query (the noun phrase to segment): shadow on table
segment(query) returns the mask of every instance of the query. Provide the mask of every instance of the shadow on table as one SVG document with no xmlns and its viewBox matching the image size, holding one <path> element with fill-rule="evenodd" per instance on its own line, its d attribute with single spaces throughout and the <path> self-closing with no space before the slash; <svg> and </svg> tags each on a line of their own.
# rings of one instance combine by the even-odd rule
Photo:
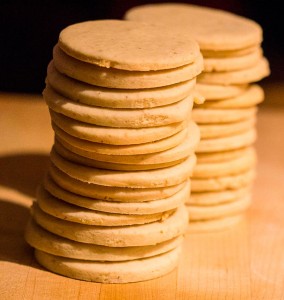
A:
<svg viewBox="0 0 284 300">
<path fill-rule="evenodd" d="M 24 205 L 24 204 L 13 202 L 7 196 L 1 195 L 0 202 L 0 260 L 7 261 L 40 268 L 33 259 L 33 251 L 24 240 L 24 233 L 26 225 L 30 216 L 29 207 Z M 28 154 L 18 154 L 0 157 L 0 185 L 19 192 L 33 199 L 38 185 L 42 180 L 48 165 L 48 156 L 46 155 L 35 153 Z"/>
<path fill-rule="evenodd" d="M 6 156 L 0 157 L 0 186 L 7 187 L 11 188 L 20 192 L 28 196 L 34 197 L 36 189 L 38 185 L 41 181 L 47 169 L 48 164 L 49 160 L 48 155 L 46 155 L 35 153 L 31 153 L 29 154 L 17 154 Z"/>
</svg>

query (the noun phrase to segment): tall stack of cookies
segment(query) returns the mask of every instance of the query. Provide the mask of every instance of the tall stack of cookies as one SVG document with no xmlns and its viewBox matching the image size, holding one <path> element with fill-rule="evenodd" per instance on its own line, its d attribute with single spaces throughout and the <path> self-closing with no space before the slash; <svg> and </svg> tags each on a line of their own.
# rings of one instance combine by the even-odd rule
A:
<svg viewBox="0 0 284 300">
<path fill-rule="evenodd" d="M 196 160 L 194 151 L 199 142 L 199 128 L 190 118 L 194 100 L 199 99 L 195 92 L 196 77 L 203 70 L 203 60 L 198 45 L 184 34 L 171 31 L 164 32 L 163 27 L 127 21 L 107 20 L 85 22 L 69 26 L 60 33 L 59 40 L 53 51 L 53 59 L 48 67 L 46 86 L 43 95 L 49 108 L 55 135 L 55 142 L 50 156 L 51 164 L 47 175 L 37 194 L 37 198 L 32 209 L 32 219 L 26 231 L 26 241 L 35 248 L 35 256 L 39 263 L 51 271 L 70 277 L 84 280 L 111 283 L 134 282 L 159 277 L 173 270 L 177 265 L 183 237 L 188 221 L 188 213 L 184 203 L 188 200 L 190 192 L 190 179 Z"/>
<path fill-rule="evenodd" d="M 131 9 L 126 15 L 126 19 L 154 23 L 162 23 L 169 27 L 175 26 L 182 32 L 186 31 L 198 42 L 204 58 L 204 72 L 198 77 L 197 90 L 207 99 L 204 104 L 194 107 L 193 112 L 193 119 L 198 123 L 201 134 L 201 141 L 197 150 L 197 165 L 194 171 L 192 182 L 192 194 L 187 204 L 190 214 L 191 223 L 189 227 L 190 231 L 207 231 L 225 228 L 239 221 L 244 211 L 249 207 L 251 200 L 251 188 L 255 173 L 256 155 L 253 147 L 256 137 L 255 123 L 257 110 L 256 106 L 265 98 L 261 86 L 252 83 L 262 79 L 269 74 L 269 68 L 267 60 L 263 56 L 261 47 L 262 37 L 262 31 L 260 26 L 252 21 L 230 13 L 214 9 L 184 4 L 158 4 L 138 7 Z"/>
</svg>

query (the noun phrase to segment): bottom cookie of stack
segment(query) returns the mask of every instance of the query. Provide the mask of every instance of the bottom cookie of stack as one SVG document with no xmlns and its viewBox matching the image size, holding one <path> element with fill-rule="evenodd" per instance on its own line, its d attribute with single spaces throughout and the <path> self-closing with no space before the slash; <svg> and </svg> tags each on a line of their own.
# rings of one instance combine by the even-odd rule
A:
<svg viewBox="0 0 284 300">
<path fill-rule="evenodd" d="M 125 283 L 143 281 L 159 277 L 172 271 L 177 265 L 180 251 L 180 247 L 168 252 L 154 257 L 123 262 L 103 262 L 78 260 L 56 256 L 44 252 L 39 250 L 35 250 L 35 256 L 38 262 L 50 271 L 69 277 L 82 280 L 99 282 L 104 283 Z"/>
<path fill-rule="evenodd" d="M 140 225 L 100 226 L 88 225 L 76 222 L 72 222 L 57 218 L 43 212 L 36 203 L 33 207 L 33 218 L 28 225 L 25 238 L 30 245 L 35 248 L 35 255 L 38 262 L 48 269 L 56 273 L 77 279 L 107 283 L 120 283 L 133 282 L 152 279 L 163 275 L 173 270 L 177 265 L 182 242 L 182 236 L 188 223 L 188 216 L 184 206 L 177 209 L 168 216 L 163 216 L 156 221 Z"/>
<path fill-rule="evenodd" d="M 82 243 L 70 240 L 51 233 L 42 228 L 33 221 L 31 221 L 28 226 L 26 233 L 26 239 L 30 245 L 35 248 L 35 257 L 39 263 L 48 269 L 56 273 L 77 279 L 107 283 L 116 283 L 133 282 L 151 279 L 161 276 L 171 271 L 177 266 L 179 254 L 181 250 L 182 238 L 181 236 L 153 245 L 145 246 L 111 247 L 87 243 Z"/>
</svg>

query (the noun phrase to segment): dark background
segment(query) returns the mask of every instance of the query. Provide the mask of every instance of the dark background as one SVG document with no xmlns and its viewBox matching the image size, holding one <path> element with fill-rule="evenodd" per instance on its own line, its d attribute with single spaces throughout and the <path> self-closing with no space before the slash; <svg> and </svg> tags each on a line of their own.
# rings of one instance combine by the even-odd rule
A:
<svg viewBox="0 0 284 300">
<path fill-rule="evenodd" d="M 139 5 L 149 3 L 168 2 L 166 1 L 113 0 L 71 1 L 0 1 L 0 91 L 27 92 L 39 93 L 43 90 L 47 64 L 51 58 L 53 44 L 56 44 L 59 32 L 65 27 L 70 24 L 87 20 L 104 19 L 120 19 L 129 8 Z M 272 71 L 272 75 L 265 82 L 273 82 L 282 80 L 284 67 L 282 54 L 284 49 L 282 20 L 284 16 L 279 6 L 275 5 L 271 1 L 225 0 L 209 1 L 178 1 L 218 8 L 230 11 L 257 21 L 264 29 L 264 41 L 263 45 L 265 56 L 269 59 Z"/>
</svg>

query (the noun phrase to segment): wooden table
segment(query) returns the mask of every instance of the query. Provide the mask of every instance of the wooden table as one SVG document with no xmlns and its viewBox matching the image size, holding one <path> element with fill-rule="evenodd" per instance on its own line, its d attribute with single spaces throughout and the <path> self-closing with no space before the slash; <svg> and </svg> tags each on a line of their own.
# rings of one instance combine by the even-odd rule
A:
<svg viewBox="0 0 284 300">
<path fill-rule="evenodd" d="M 284 107 L 272 108 L 265 107 L 260 110 L 258 126 L 259 136 L 257 147 L 259 156 L 258 175 L 254 191 L 254 201 L 245 221 L 231 230 L 213 234 L 187 235 L 185 246 L 179 269 L 160 279 L 133 284 L 113 285 L 98 284 L 69 279 L 43 270 L 34 260 L 31 248 L 24 242 L 23 235 L 25 225 L 29 217 L 29 207 L 34 196 L 36 187 L 43 177 L 48 161 L 48 153 L 53 140 L 48 111 L 40 96 L 8 94 L 1 93 L 0 98 L 0 221 L 0 299 L 28 299 L 51 300 L 62 299 L 66 300 L 73 299 L 120 299 L 163 299 L 262 299 L 267 300 L 284 299 L 284 179 L 284 143 L 283 139 L 284 119 Z"/>
</svg>

